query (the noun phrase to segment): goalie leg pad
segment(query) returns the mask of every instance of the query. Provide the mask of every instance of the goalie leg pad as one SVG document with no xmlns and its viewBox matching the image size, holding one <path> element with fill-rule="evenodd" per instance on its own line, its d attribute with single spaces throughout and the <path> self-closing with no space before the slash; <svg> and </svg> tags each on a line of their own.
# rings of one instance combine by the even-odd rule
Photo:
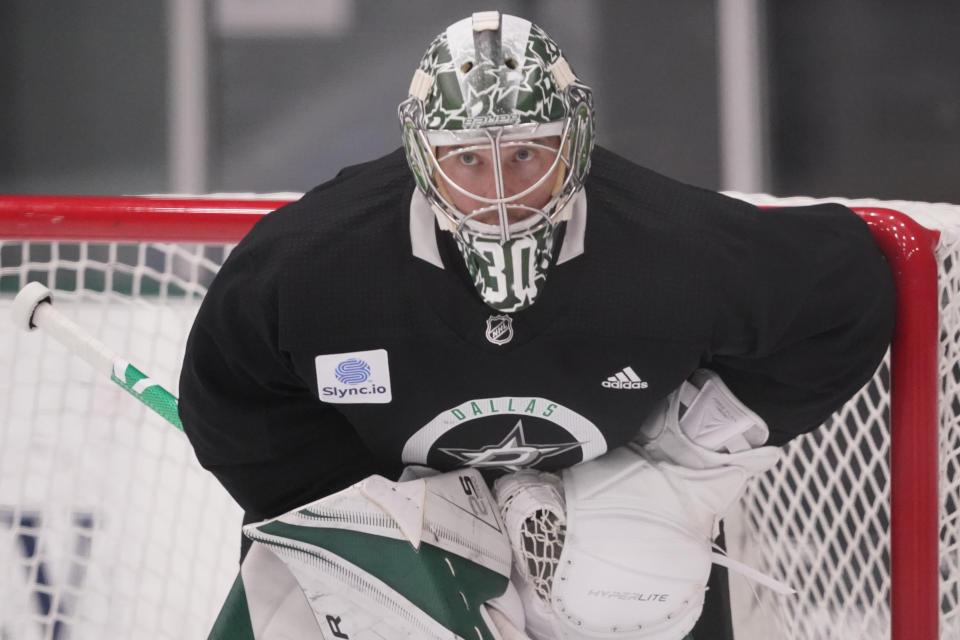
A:
<svg viewBox="0 0 960 640">
<path fill-rule="evenodd" d="M 287 566 L 324 633 L 333 619 L 337 626 L 331 637 L 375 637 L 390 640 L 436 638 L 479 638 L 499 640 L 505 636 L 498 631 L 496 622 L 505 618 L 511 621 L 511 629 L 523 629 L 524 622 L 515 591 L 509 590 L 510 547 L 493 498 L 478 471 L 463 470 L 396 484 L 375 475 L 354 486 L 276 518 L 243 528 L 249 537 L 276 555 Z"/>
</svg>

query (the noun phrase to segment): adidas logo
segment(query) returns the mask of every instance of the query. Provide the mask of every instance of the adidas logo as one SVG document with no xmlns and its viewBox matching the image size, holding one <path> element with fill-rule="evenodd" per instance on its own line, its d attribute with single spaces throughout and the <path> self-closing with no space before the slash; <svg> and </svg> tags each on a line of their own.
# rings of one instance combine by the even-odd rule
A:
<svg viewBox="0 0 960 640">
<path fill-rule="evenodd" d="M 620 371 L 609 377 L 600 384 L 604 387 L 614 389 L 646 389 L 649 385 L 638 376 L 630 366 L 626 366 Z"/>
</svg>

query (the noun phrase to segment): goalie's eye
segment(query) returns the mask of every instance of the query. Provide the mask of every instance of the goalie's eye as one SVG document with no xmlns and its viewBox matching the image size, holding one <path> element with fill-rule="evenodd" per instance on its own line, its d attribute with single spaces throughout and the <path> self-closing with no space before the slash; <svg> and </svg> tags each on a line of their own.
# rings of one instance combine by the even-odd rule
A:
<svg viewBox="0 0 960 640">
<path fill-rule="evenodd" d="M 460 163 L 465 166 L 471 166 L 476 165 L 479 161 L 477 155 L 471 152 L 464 152 L 459 155 Z"/>
<path fill-rule="evenodd" d="M 522 162 L 526 162 L 532 160 L 535 155 L 533 150 L 525 147 L 520 147 L 516 152 L 514 158 L 518 161 Z"/>
</svg>

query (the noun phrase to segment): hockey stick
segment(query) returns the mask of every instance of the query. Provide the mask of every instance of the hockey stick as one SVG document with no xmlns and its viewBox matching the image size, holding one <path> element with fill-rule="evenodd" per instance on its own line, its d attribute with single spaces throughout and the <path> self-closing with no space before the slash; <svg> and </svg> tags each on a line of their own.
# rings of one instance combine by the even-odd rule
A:
<svg viewBox="0 0 960 640">
<path fill-rule="evenodd" d="M 112 380 L 172 425 L 182 431 L 183 427 L 179 418 L 177 407 L 177 398 L 124 359 L 113 352 L 105 345 L 54 307 L 52 293 L 47 287 L 38 282 L 31 282 L 22 288 L 15 298 L 12 307 L 14 323 L 28 332 L 40 327 L 74 354 L 79 356 L 96 370 L 104 374 L 109 373 Z"/>
</svg>

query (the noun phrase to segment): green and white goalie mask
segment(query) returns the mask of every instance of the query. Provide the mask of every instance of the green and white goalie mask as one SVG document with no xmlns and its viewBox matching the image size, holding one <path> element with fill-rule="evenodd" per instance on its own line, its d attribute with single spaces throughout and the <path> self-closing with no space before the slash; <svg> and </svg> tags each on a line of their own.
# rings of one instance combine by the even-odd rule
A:
<svg viewBox="0 0 960 640">
<path fill-rule="evenodd" d="M 494 11 L 478 13 L 454 24 L 432 42 L 415 73 L 407 99 L 398 107 L 407 159 L 418 186 L 432 207 L 443 229 L 452 232 L 478 292 L 488 305 L 502 312 L 520 311 L 534 302 L 545 281 L 559 224 L 569 216 L 571 200 L 583 187 L 594 142 L 594 118 L 591 90 L 578 82 L 556 43 L 540 28 L 526 20 Z"/>
</svg>

